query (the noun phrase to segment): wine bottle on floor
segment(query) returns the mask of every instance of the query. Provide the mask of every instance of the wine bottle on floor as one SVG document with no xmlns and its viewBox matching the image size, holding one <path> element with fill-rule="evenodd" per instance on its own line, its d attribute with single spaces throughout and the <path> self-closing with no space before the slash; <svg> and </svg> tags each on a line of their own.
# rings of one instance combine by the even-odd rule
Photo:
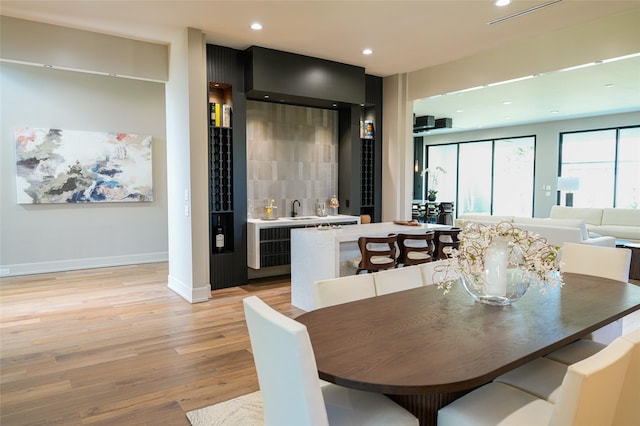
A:
<svg viewBox="0 0 640 426">
<path fill-rule="evenodd" d="M 215 228 L 215 250 L 218 252 L 223 252 L 225 247 L 225 240 L 224 229 L 222 225 L 220 216 L 218 216 L 217 219 L 217 224 Z"/>
</svg>

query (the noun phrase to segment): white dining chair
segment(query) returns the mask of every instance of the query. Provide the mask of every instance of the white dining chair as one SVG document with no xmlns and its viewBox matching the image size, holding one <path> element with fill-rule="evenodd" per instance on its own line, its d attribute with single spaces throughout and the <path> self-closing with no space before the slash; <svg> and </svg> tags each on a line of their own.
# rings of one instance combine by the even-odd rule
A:
<svg viewBox="0 0 640 426">
<path fill-rule="evenodd" d="M 453 279 L 455 274 L 454 268 L 453 264 L 449 266 L 449 269 L 446 273 L 447 266 L 452 260 L 437 260 L 430 262 L 426 263 L 419 266 L 421 273 L 423 285 L 431 285 L 436 283 L 444 279 L 446 274 L 448 277 L 448 279 Z"/>
<path fill-rule="evenodd" d="M 314 282 L 314 299 L 316 308 L 320 308 L 376 296 L 373 274 L 360 274 L 318 281 Z"/>
<path fill-rule="evenodd" d="M 634 347 L 629 366 L 623 385 L 618 402 L 612 426 L 637 426 L 640 422 L 640 329 L 637 329 L 622 336 L 622 338 L 632 343 Z"/>
<path fill-rule="evenodd" d="M 376 292 L 378 296 L 410 289 L 422 286 L 422 277 L 419 265 L 405 267 L 387 270 L 378 272 L 374 274 L 374 280 Z"/>
<path fill-rule="evenodd" d="M 600 352 L 568 367 L 557 395 L 556 402 L 552 403 L 515 387 L 497 381 L 484 385 L 440 409 L 438 413 L 438 426 L 496 426 L 544 425 L 559 426 L 591 426 L 608 425 L 613 422 L 622 388 L 629 366 L 634 346 L 631 342 L 621 337 L 617 339 Z"/>
<path fill-rule="evenodd" d="M 383 395 L 347 388 L 324 382 L 319 379 L 313 350 L 307 329 L 304 325 L 274 310 L 255 295 L 242 300 L 261 392 L 264 405 L 264 426 L 389 425 L 419 425 L 416 417 Z"/>
<path fill-rule="evenodd" d="M 562 272 L 584 274 L 626 282 L 629 280 L 631 253 L 629 249 L 596 246 L 586 244 L 564 243 L 561 250 Z M 623 319 L 619 319 L 595 331 L 581 340 L 577 341 L 547 355 L 550 359 L 567 364 L 572 364 L 588 357 L 599 351 L 605 346 L 621 335 L 623 330 Z"/>
</svg>

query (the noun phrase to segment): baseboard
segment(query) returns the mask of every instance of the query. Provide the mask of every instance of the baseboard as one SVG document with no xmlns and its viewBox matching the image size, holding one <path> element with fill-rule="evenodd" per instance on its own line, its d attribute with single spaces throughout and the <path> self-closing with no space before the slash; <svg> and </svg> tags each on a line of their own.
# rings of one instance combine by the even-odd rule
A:
<svg viewBox="0 0 640 426">
<path fill-rule="evenodd" d="M 31 263 L 27 263 L 6 265 L 0 265 L 0 277 L 28 275 L 86 269 L 147 263 L 164 262 L 168 261 L 168 252 L 158 252 L 156 253 L 150 253 L 116 256 L 63 260 Z"/>
<path fill-rule="evenodd" d="M 173 291 L 191 303 L 196 303 L 205 302 L 209 300 L 211 296 L 211 285 L 209 284 L 205 286 L 194 288 L 186 284 L 174 276 L 170 275 L 168 277 L 168 287 Z"/>
</svg>

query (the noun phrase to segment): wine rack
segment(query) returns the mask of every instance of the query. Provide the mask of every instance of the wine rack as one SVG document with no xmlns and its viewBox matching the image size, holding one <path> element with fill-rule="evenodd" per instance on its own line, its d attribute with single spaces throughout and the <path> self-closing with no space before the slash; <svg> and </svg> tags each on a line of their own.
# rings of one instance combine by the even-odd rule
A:
<svg viewBox="0 0 640 426">
<path fill-rule="evenodd" d="M 361 139 L 362 146 L 361 151 L 361 207 L 370 207 L 374 206 L 374 139 Z"/>
<path fill-rule="evenodd" d="M 233 211 L 233 173 L 232 142 L 233 140 L 231 128 L 211 127 L 211 134 L 209 151 L 210 155 L 210 186 L 212 190 L 211 205 L 211 213 L 224 213 Z"/>
</svg>

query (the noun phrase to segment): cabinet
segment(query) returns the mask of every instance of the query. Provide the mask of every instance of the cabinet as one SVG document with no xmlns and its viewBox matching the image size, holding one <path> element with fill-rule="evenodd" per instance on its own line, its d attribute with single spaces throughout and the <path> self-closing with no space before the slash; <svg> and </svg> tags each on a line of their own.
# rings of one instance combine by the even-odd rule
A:
<svg viewBox="0 0 640 426">
<path fill-rule="evenodd" d="M 223 225 L 225 246 L 223 252 L 234 252 L 233 218 L 234 207 L 233 198 L 233 129 L 231 117 L 232 107 L 232 85 L 216 82 L 210 82 L 208 95 L 210 116 L 209 121 L 209 171 L 210 203 L 210 229 L 212 233 L 218 224 Z M 212 235 L 210 244 L 212 255 L 221 254 L 215 248 L 214 239 L 216 235 Z"/>
<path fill-rule="evenodd" d="M 360 214 L 368 214 L 371 218 L 375 218 L 375 160 L 376 156 L 375 141 L 375 130 L 376 124 L 374 120 L 376 111 L 372 108 L 363 108 L 363 115 L 361 123 L 363 123 L 363 128 L 360 135 L 361 148 L 360 153 L 360 165 L 361 169 L 360 180 Z"/>
<path fill-rule="evenodd" d="M 203 89 L 203 99 L 206 91 L 206 108 L 209 115 L 208 134 L 208 172 L 209 194 L 210 282 L 213 290 L 246 284 L 248 280 L 246 262 L 247 253 L 246 238 L 247 187 L 246 178 L 246 99 L 244 91 L 244 65 L 242 52 L 222 46 L 207 45 L 207 85 Z M 218 223 L 223 226 L 225 246 L 223 251 L 217 251 L 215 244 L 215 230 Z"/>
<path fill-rule="evenodd" d="M 382 78 L 366 75 L 366 103 L 362 105 L 355 105 L 343 106 L 339 110 L 339 185 L 340 213 L 359 216 L 365 214 L 369 215 L 374 222 L 379 222 L 381 218 L 382 158 L 382 143 L 381 139 L 382 131 Z M 367 128 L 366 123 L 371 123 L 371 129 Z"/>
<path fill-rule="evenodd" d="M 288 219 L 281 218 L 275 221 L 267 221 L 260 219 L 249 219 L 247 224 L 248 232 L 248 249 L 247 264 L 250 268 L 255 269 L 289 265 L 291 260 L 291 230 L 301 228 L 314 228 L 320 225 L 341 226 L 360 224 L 359 216 L 335 215 L 337 216 L 316 217 L 304 220 Z"/>
</svg>

